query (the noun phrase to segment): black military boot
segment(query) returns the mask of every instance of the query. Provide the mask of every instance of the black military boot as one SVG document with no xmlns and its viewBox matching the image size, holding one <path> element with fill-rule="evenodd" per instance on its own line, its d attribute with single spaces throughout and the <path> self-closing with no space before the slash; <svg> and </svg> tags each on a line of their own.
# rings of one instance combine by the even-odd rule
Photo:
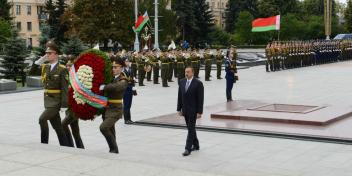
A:
<svg viewBox="0 0 352 176">
<path fill-rule="evenodd" d="M 115 153 L 118 154 L 119 152 L 118 147 L 116 141 L 116 139 L 112 136 L 108 135 L 104 137 L 106 138 L 110 151 L 109 149 L 110 154 L 111 153 Z"/>
<path fill-rule="evenodd" d="M 66 136 L 64 132 L 61 132 L 57 131 L 57 134 L 60 146 L 65 146 L 69 147 L 69 144 Z"/>
<path fill-rule="evenodd" d="M 70 147 L 74 147 L 74 145 L 71 133 L 68 129 L 68 131 L 65 129 L 66 138 L 68 143 L 69 148 Z"/>
</svg>

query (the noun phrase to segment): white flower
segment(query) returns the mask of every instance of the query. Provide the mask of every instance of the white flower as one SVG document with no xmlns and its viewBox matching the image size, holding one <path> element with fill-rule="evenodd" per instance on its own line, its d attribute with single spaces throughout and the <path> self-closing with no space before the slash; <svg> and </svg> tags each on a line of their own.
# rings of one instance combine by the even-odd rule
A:
<svg viewBox="0 0 352 176">
<path fill-rule="evenodd" d="M 86 89 L 92 89 L 92 83 L 94 75 L 93 72 L 92 68 L 86 65 L 81 65 L 83 66 L 80 66 L 77 72 L 78 78 L 79 80 Z M 77 92 L 75 90 L 73 97 L 77 103 L 78 104 L 82 104 L 83 106 L 86 102 L 80 98 L 79 97 Z"/>
</svg>

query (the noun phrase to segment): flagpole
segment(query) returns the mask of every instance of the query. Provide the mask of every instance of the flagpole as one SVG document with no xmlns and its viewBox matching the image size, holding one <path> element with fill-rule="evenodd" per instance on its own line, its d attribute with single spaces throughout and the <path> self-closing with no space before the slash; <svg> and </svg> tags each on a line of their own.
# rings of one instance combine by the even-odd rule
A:
<svg viewBox="0 0 352 176">
<path fill-rule="evenodd" d="M 139 52 L 140 50 L 140 46 L 138 36 L 138 32 L 135 32 L 135 38 L 134 47 L 134 51 L 135 51 Z M 138 0 L 135 0 L 135 23 L 137 22 L 138 18 Z"/>
<path fill-rule="evenodd" d="M 159 33 L 158 18 L 158 0 L 155 0 L 154 5 L 155 3 L 155 15 L 154 24 L 155 22 L 154 27 L 155 25 L 154 32 L 154 36 L 155 38 L 154 41 L 155 39 L 154 43 L 155 41 L 154 45 L 154 49 L 159 49 Z"/>
</svg>

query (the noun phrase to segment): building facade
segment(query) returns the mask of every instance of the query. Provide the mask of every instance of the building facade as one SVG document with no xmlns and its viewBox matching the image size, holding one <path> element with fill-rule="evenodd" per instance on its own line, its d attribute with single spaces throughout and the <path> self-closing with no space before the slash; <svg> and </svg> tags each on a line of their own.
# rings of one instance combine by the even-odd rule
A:
<svg viewBox="0 0 352 176">
<path fill-rule="evenodd" d="M 206 0 L 207 4 L 209 5 L 210 9 L 211 10 L 214 17 L 214 22 L 216 25 L 217 26 L 223 29 L 225 28 L 225 18 L 226 8 L 228 1 L 229 0 Z"/>
<path fill-rule="evenodd" d="M 17 28 L 21 37 L 25 39 L 28 47 L 34 47 L 39 46 L 40 27 L 47 18 L 47 16 L 44 12 L 45 0 L 9 0 L 9 2 L 13 4 L 12 5 L 11 13 L 14 18 L 14 24 Z"/>
</svg>

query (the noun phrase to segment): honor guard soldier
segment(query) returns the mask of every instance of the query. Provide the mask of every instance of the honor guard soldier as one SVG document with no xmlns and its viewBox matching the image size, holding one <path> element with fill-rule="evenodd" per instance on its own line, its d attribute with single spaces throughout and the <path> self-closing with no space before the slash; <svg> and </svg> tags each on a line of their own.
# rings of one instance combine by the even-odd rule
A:
<svg viewBox="0 0 352 176">
<path fill-rule="evenodd" d="M 225 63 L 225 67 L 226 77 L 225 75 L 226 83 L 226 92 L 227 102 L 233 101 L 232 96 L 232 91 L 233 85 L 236 81 L 238 79 L 235 75 L 235 74 L 237 71 L 236 65 L 234 64 L 236 57 L 235 58 L 236 52 L 235 54 L 234 48 L 231 47 L 228 51 L 227 53 L 227 57 Z"/>
<path fill-rule="evenodd" d="M 204 52 L 205 66 L 205 81 L 210 81 L 211 69 L 212 62 L 211 58 L 211 54 L 210 54 L 208 49 L 207 48 Z"/>
<path fill-rule="evenodd" d="M 156 52 L 154 52 L 151 58 L 152 60 L 151 59 L 153 74 L 153 84 L 161 84 L 159 83 L 160 71 L 159 56 Z"/>
<path fill-rule="evenodd" d="M 199 76 L 198 68 L 199 64 L 198 66 L 198 62 L 200 59 L 200 55 L 201 54 L 197 53 L 195 50 L 191 52 L 191 62 L 192 60 L 191 65 L 193 67 L 194 71 L 194 75 L 197 79 Z"/>
<path fill-rule="evenodd" d="M 177 80 L 178 78 L 178 82 L 179 84 L 180 80 L 184 78 L 185 76 L 185 74 L 184 69 L 185 71 L 184 56 L 183 58 L 180 52 L 178 52 L 176 53 L 177 69 L 178 71 L 177 76 L 178 74 Z"/>
<path fill-rule="evenodd" d="M 160 54 L 161 68 L 161 75 L 162 83 L 162 87 L 169 87 L 168 84 L 168 71 L 169 67 L 168 63 L 169 61 L 166 57 L 164 53 L 161 52 Z"/>
<path fill-rule="evenodd" d="M 149 51 L 146 56 L 147 59 L 146 60 L 145 68 L 147 80 L 149 82 L 153 81 L 152 80 L 151 77 L 152 79 L 152 62 L 153 58 L 152 60 L 153 55 L 152 51 Z"/>
<path fill-rule="evenodd" d="M 125 124 L 133 124 L 133 122 L 131 119 L 131 108 L 133 96 L 135 96 L 137 95 L 137 91 L 136 91 L 134 78 L 133 73 L 133 71 L 130 66 L 131 66 L 131 62 L 129 61 L 127 57 L 126 57 L 123 59 L 125 63 L 125 66 L 123 70 L 123 75 L 126 79 L 128 82 L 128 86 L 125 91 L 124 94 L 123 98 L 124 112 L 124 118 Z"/>
<path fill-rule="evenodd" d="M 128 82 L 126 78 L 123 73 L 124 61 L 120 59 L 118 61 L 115 57 L 112 61 L 113 70 L 113 74 L 114 78 L 112 82 L 106 85 L 101 85 L 99 89 L 104 91 L 105 94 L 108 98 L 108 105 L 103 115 L 103 121 L 100 126 L 100 130 L 107 142 L 110 150 L 108 151 L 111 153 L 119 153 L 119 152 L 116 140 L 115 128 L 115 124 L 118 120 L 122 118 L 123 110 L 123 98 L 125 90 L 128 86 Z"/>
<path fill-rule="evenodd" d="M 222 79 L 221 74 L 223 61 L 223 57 L 222 53 L 220 49 L 217 49 L 216 58 L 217 74 L 217 79 Z"/>
<path fill-rule="evenodd" d="M 132 53 L 132 54 L 130 58 L 131 58 L 130 62 L 131 60 L 131 68 L 133 72 L 134 77 L 136 78 L 137 74 L 137 69 L 138 71 L 137 64 L 137 57 L 138 53 L 136 52 Z"/>
<path fill-rule="evenodd" d="M 144 81 L 146 72 L 145 71 L 145 59 L 146 59 L 144 55 L 142 54 L 138 54 L 136 58 L 137 58 L 136 62 L 137 60 L 138 74 L 138 80 L 139 86 L 145 86 L 143 82 Z"/>
<path fill-rule="evenodd" d="M 61 146 L 68 146 L 68 142 L 61 123 L 60 113 L 60 108 L 67 108 L 68 79 L 68 73 L 66 67 L 58 63 L 59 49 L 57 45 L 54 42 L 50 41 L 46 45 L 46 55 L 42 57 L 34 63 L 30 71 L 38 69 L 41 70 L 41 77 L 44 87 L 44 103 L 45 111 L 40 115 L 39 121 L 41 132 L 41 143 L 48 144 L 49 138 L 49 131 L 48 122 L 49 120 L 56 133 L 58 137 L 59 142 Z M 48 64 L 44 64 L 47 60 Z"/>
<path fill-rule="evenodd" d="M 175 61 L 175 59 L 172 53 L 170 52 L 167 53 L 168 63 L 168 82 L 175 82 L 172 80 L 173 76 L 173 71 L 174 73 L 173 69 Z"/>
<path fill-rule="evenodd" d="M 74 147 L 73 139 L 74 137 L 74 140 L 77 148 L 79 148 L 84 149 L 84 145 L 80 135 L 79 123 L 79 119 L 75 116 L 70 107 L 68 107 L 68 108 L 66 111 L 66 117 L 61 121 L 62 126 L 67 138 L 69 147 Z M 74 62 L 74 56 L 69 56 L 66 66 L 67 70 L 69 71 Z M 71 130 L 70 132 L 69 125 L 71 129 Z M 73 138 L 72 138 L 72 136 L 73 134 Z M 72 131 L 72 135 L 71 132 L 71 131 Z"/>
</svg>

